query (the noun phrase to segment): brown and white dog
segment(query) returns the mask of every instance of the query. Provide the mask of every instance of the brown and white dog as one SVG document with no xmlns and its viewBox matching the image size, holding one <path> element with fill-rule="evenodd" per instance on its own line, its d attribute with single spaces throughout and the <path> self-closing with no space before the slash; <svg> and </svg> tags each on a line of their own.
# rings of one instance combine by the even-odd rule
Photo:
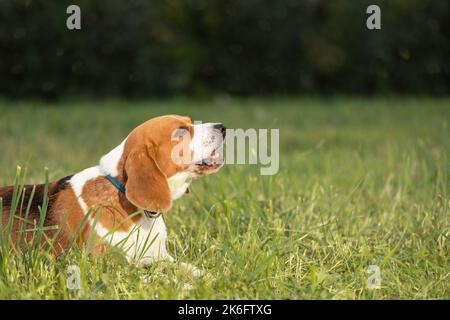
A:
<svg viewBox="0 0 450 320">
<path fill-rule="evenodd" d="M 96 256 L 111 245 L 121 248 L 130 262 L 146 265 L 158 260 L 165 259 L 173 260 L 166 249 L 166 227 L 161 214 L 170 210 L 173 202 L 187 192 L 191 181 L 201 176 L 218 171 L 223 164 L 216 150 L 222 145 L 225 134 L 224 125 L 217 123 L 193 124 L 188 117 L 169 115 L 151 119 L 134 129 L 122 143 L 101 158 L 97 165 L 48 185 L 49 202 L 44 227 L 57 226 L 58 230 L 47 230 L 47 237 L 56 239 L 53 246 L 57 253 L 67 250 L 73 242 L 74 235 L 79 234 L 78 244 L 85 245 L 93 233 L 96 240 L 91 253 Z M 39 207 L 42 203 L 44 194 L 44 185 L 37 185 L 26 224 L 26 229 L 31 229 L 39 219 Z M 10 210 L 13 192 L 13 187 L 0 188 L 0 196 L 3 200 L 2 224 L 4 228 L 4 232 L 10 218 Z M 13 220 L 11 238 L 13 242 L 17 242 L 18 229 L 25 223 L 17 210 Z M 181 139 L 188 143 L 187 148 L 180 148 L 179 154 L 185 161 L 174 160 L 174 149 L 180 146 Z M 33 185 L 27 185 L 24 189 L 24 203 L 28 204 Z M 30 242 L 33 237 L 33 232 L 26 232 L 25 238 Z"/>
</svg>

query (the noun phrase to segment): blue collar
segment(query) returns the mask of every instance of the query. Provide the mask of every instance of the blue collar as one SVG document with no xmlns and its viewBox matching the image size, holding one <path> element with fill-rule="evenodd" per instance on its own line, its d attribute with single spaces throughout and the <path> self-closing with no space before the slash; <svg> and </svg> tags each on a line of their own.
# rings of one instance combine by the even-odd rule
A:
<svg viewBox="0 0 450 320">
<path fill-rule="evenodd" d="M 107 179 L 122 193 L 125 194 L 126 192 L 125 186 L 122 184 L 115 178 L 108 174 L 106 174 L 105 177 Z M 144 214 L 149 218 L 153 218 L 154 219 L 158 218 L 161 214 L 161 213 L 150 211 L 144 210 Z"/>
<path fill-rule="evenodd" d="M 124 194 L 126 193 L 126 190 L 124 185 L 122 184 L 116 179 L 110 175 L 109 174 L 104 176 L 108 179 L 118 190 Z"/>
</svg>

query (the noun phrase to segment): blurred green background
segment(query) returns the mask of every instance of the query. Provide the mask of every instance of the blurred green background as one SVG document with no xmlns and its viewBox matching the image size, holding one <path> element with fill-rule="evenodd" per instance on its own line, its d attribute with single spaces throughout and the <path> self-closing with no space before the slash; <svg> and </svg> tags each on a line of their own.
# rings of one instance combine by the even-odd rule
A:
<svg viewBox="0 0 450 320">
<path fill-rule="evenodd" d="M 349 93 L 366 94 L 383 93 L 448 94 L 450 79 L 450 45 L 449 2 L 432 0 L 351 1 L 345 0 L 324 1 L 318 0 L 177 0 L 159 1 L 137 0 L 79 0 L 1 0 L 0 5 L 0 94 L 11 97 L 27 96 L 53 98 L 70 95 L 140 97 L 178 95 L 205 96 L 219 94 L 246 95 L 271 94 L 320 94 Z M 81 31 L 69 31 L 66 27 L 66 7 L 71 4 L 77 4 L 81 7 L 82 27 Z M 366 7 L 375 3 L 381 7 L 381 30 L 370 31 L 366 27 Z"/>
</svg>

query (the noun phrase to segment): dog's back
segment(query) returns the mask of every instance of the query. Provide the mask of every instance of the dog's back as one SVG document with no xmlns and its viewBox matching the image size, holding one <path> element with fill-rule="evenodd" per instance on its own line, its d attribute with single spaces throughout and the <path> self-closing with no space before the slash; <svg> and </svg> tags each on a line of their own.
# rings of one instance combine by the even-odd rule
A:
<svg viewBox="0 0 450 320">
<path fill-rule="evenodd" d="M 18 197 L 19 192 L 16 192 L 16 200 L 13 204 L 14 192 L 15 188 L 11 186 L 0 188 L 0 196 L 3 205 L 1 211 L 2 227 L 4 235 L 12 221 L 10 236 L 13 242 L 17 241 L 17 237 L 21 230 L 28 240 L 32 239 L 34 233 L 29 231 L 25 232 L 25 230 L 35 230 L 39 223 L 41 214 L 39 209 L 44 206 L 45 194 L 45 184 L 39 184 L 37 185 L 25 185 L 21 187 L 20 197 Z M 47 196 L 48 202 L 44 223 L 44 227 L 49 227 L 57 224 L 53 215 L 53 206 L 58 197 L 59 193 L 66 188 L 67 184 L 71 177 L 71 175 L 56 182 L 49 183 Z M 14 212 L 10 212 L 13 208 Z M 53 232 L 46 232 L 49 234 Z"/>
</svg>

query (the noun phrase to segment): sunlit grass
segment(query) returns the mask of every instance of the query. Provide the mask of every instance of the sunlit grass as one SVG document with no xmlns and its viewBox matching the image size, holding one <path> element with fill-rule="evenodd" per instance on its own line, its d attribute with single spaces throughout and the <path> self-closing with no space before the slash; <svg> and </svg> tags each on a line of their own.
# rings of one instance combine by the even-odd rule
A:
<svg viewBox="0 0 450 320">
<path fill-rule="evenodd" d="M 3 249 L 0 260 L 0 298 L 41 299 L 85 298 L 90 299 L 265 298 L 286 299 L 421 299 L 450 298 L 449 228 L 450 186 L 450 101 L 446 99 L 314 99 L 253 99 L 233 100 L 221 98 L 211 102 L 179 99 L 164 101 L 133 102 L 115 101 L 93 102 L 66 102 L 48 105 L 41 103 L 4 101 L 0 103 L 0 186 L 13 185 L 17 164 L 26 170 L 25 182 L 40 183 L 45 181 L 44 167 L 48 167 L 50 181 L 95 165 L 100 157 L 119 143 L 133 127 L 156 115 L 174 113 L 188 115 L 195 120 L 224 122 L 229 128 L 280 128 L 280 172 L 275 176 L 261 177 L 257 166 L 228 165 L 217 174 L 192 183 L 191 193 L 182 198 L 165 217 L 169 233 L 169 250 L 178 262 L 187 262 L 205 270 L 207 275 L 197 281 L 176 264 L 161 262 L 147 269 L 141 269 L 127 263 L 120 254 L 111 254 L 95 260 L 75 249 L 63 256 L 55 257 L 40 250 L 26 254 Z M 66 288 L 68 265 L 78 265 L 81 270 L 82 290 L 77 293 Z M 381 272 L 381 290 L 368 290 L 366 269 L 369 265 L 379 265 Z"/>
</svg>

